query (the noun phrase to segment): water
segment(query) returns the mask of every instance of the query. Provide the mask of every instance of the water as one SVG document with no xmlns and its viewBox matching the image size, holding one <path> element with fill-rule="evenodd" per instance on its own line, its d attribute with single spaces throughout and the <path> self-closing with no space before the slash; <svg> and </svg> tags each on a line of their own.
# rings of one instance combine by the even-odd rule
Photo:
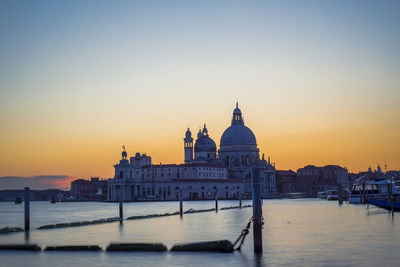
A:
<svg viewBox="0 0 400 267">
<path fill-rule="evenodd" d="M 316 199 L 297 199 L 293 200 L 264 200 L 263 212 L 265 220 L 263 235 L 264 252 L 261 257 L 256 257 L 253 252 L 251 232 L 245 242 L 241 252 L 231 254 L 215 253 L 180 253 L 174 252 L 157 253 L 129 252 L 125 253 L 83 252 L 34 252 L 0 251 L 0 262 L 2 266 L 122 266 L 128 265 L 141 266 L 155 265 L 172 266 L 188 265 L 195 266 L 257 266 L 265 265 L 274 266 L 398 266 L 400 261 L 400 214 L 396 213 L 393 218 L 386 212 L 371 208 L 369 213 L 365 206 L 345 204 L 341 206 L 334 202 Z M 183 219 L 177 216 L 130 221 L 124 221 L 123 227 L 116 223 L 48 230 L 32 230 L 29 236 L 29 242 L 36 243 L 42 247 L 49 245 L 84 244 L 97 244 L 105 248 L 111 241 L 130 242 L 163 242 L 169 249 L 174 243 L 226 239 L 234 241 L 253 213 L 251 208 L 229 210 L 184 215 Z M 114 217 L 118 215 L 118 203 L 63 203 L 51 204 L 47 202 L 31 202 L 31 223 L 33 228 L 46 224 L 89 220 L 101 218 Z M 174 212 L 179 208 L 179 202 L 155 202 L 151 203 L 124 203 L 124 217 L 157 213 Z M 1 202 L 0 207 L 0 227 L 9 226 L 23 226 L 23 205 Z M 0 243 L 25 243 L 25 233 L 15 233 L 0 236 Z M 184 209 L 214 208 L 214 201 L 184 202 Z M 237 201 L 219 201 L 219 207 L 238 205 Z"/>
</svg>

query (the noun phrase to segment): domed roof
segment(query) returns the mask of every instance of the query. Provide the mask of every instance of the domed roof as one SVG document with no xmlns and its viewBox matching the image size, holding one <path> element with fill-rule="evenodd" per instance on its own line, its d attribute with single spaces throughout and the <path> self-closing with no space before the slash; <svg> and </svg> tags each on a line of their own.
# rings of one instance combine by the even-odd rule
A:
<svg viewBox="0 0 400 267">
<path fill-rule="evenodd" d="M 209 136 L 205 135 L 203 136 L 202 136 L 198 139 L 197 139 L 194 147 L 194 151 L 197 152 L 216 152 L 216 145 L 215 143 Z"/>
<path fill-rule="evenodd" d="M 220 146 L 241 145 L 257 145 L 256 139 L 254 134 L 249 128 L 245 126 L 241 111 L 238 107 L 238 103 L 236 103 L 236 107 L 234 110 L 232 119 L 231 126 L 227 128 L 224 132 L 221 137 Z"/>
<path fill-rule="evenodd" d="M 239 124 L 235 124 L 237 125 L 232 125 L 226 129 L 221 137 L 220 146 L 237 145 L 257 145 L 256 138 L 252 131 L 247 127 L 243 125 Z"/>
</svg>

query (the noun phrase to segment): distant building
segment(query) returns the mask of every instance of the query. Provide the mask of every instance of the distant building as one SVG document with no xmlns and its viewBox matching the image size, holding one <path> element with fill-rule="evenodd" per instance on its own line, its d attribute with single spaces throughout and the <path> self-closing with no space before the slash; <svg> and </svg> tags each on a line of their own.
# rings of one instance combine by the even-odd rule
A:
<svg viewBox="0 0 400 267">
<path fill-rule="evenodd" d="M 394 181 L 399 181 L 400 179 L 400 171 L 388 171 L 387 173 L 388 177 Z"/>
<path fill-rule="evenodd" d="M 69 191 L 65 191 L 58 189 L 48 189 L 46 190 L 30 190 L 29 192 L 30 200 L 33 201 L 48 201 L 52 199 L 62 200 L 67 198 L 69 194 Z M 0 201 L 15 201 L 16 199 L 17 198 L 24 199 L 24 190 L 4 190 L 0 191 Z"/>
<path fill-rule="evenodd" d="M 349 188 L 350 186 L 347 169 L 336 165 L 327 165 L 322 167 L 318 167 L 311 165 L 309 165 L 299 169 L 298 168 L 296 178 L 293 173 L 286 173 L 279 174 L 279 182 L 282 183 L 281 186 L 282 193 L 305 193 L 306 196 L 316 196 L 317 192 L 329 190 L 333 189 L 337 189 L 339 185 L 343 188 Z"/>
<path fill-rule="evenodd" d="M 71 182 L 71 195 L 72 199 L 77 200 L 106 200 L 107 192 L 107 180 L 100 180 L 99 177 L 91 177 L 91 180 L 79 179 L 75 180 Z"/>
<path fill-rule="evenodd" d="M 349 180 L 350 184 L 352 184 L 358 179 L 362 177 L 363 179 L 361 180 L 366 181 L 374 181 L 376 180 L 385 178 L 390 179 L 394 181 L 399 181 L 400 179 L 400 171 L 388 171 L 384 173 L 379 165 L 378 165 L 376 170 L 372 170 L 370 166 L 367 171 L 365 171 L 357 173 L 349 173 Z"/>
<path fill-rule="evenodd" d="M 288 193 L 292 192 L 292 189 L 297 179 L 297 173 L 291 170 L 277 170 L 276 173 L 276 189 L 278 193 Z"/>
<path fill-rule="evenodd" d="M 17 197 L 23 200 L 24 198 L 24 190 L 1 190 L 0 193 L 0 201 L 15 201 Z M 36 200 L 36 196 L 37 190 L 30 190 L 29 193 L 29 197 L 31 201 Z"/>
<path fill-rule="evenodd" d="M 184 139 L 184 164 L 155 165 L 151 163 L 151 157 L 145 154 L 137 153 L 129 159 L 126 151 L 122 151 L 122 158 L 118 164 L 114 165 L 115 175 L 108 183 L 108 200 L 115 201 L 121 197 L 125 200 L 131 201 L 148 199 L 179 200 L 179 192 L 183 189 L 184 199 L 214 199 L 215 192 L 220 199 L 231 199 L 238 198 L 239 194 L 250 195 L 251 191 L 251 168 L 260 168 L 261 189 L 263 195 L 274 194 L 276 190 L 275 181 L 275 164 L 271 163 L 270 159 L 265 160 L 264 155 L 260 158 L 255 136 L 251 130 L 245 126 L 241 111 L 236 103 L 232 118 L 231 126 L 226 129 L 221 137 L 219 150 L 209 135 L 206 125 L 197 134 L 197 138 L 194 145 L 191 130 L 187 129 Z"/>
<path fill-rule="evenodd" d="M 63 200 L 68 198 L 70 192 L 69 191 L 65 191 L 58 189 L 48 189 L 44 190 L 41 190 L 36 192 L 36 200 L 44 201 L 48 201 L 52 199 L 59 200 Z"/>
</svg>

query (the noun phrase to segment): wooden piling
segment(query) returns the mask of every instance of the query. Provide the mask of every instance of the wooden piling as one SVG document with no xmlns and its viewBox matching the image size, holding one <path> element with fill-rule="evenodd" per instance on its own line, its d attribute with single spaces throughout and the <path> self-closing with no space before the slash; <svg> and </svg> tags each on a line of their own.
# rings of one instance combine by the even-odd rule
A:
<svg viewBox="0 0 400 267">
<path fill-rule="evenodd" d="M 260 176 L 260 170 L 257 168 L 253 168 L 251 177 L 252 181 L 252 191 L 253 213 L 253 234 L 254 248 L 254 252 L 257 254 L 261 254 L 263 249 L 262 248 L 262 212 L 261 199 Z"/>
<path fill-rule="evenodd" d="M 342 188 L 341 182 L 340 184 L 339 182 L 338 189 L 338 201 L 339 205 L 342 205 L 343 203 Z"/>
<path fill-rule="evenodd" d="M 239 196 L 239 207 L 242 208 L 242 194 L 240 191 Z"/>
<path fill-rule="evenodd" d="M 365 204 L 366 202 L 366 194 L 365 189 L 366 191 L 366 185 L 364 181 L 362 188 L 363 192 L 363 194 L 362 203 Z"/>
<path fill-rule="evenodd" d="M 180 215 L 182 218 L 183 214 L 183 191 L 184 190 L 180 189 L 179 194 L 179 198 L 180 204 L 179 209 Z"/>
<path fill-rule="evenodd" d="M 120 222 L 122 225 L 123 219 L 123 201 L 122 192 L 120 192 L 119 199 L 119 216 Z"/>
<path fill-rule="evenodd" d="M 24 190 L 24 210 L 25 228 L 24 226 L 25 231 L 30 231 L 30 198 L 29 187 L 25 187 Z"/>
<path fill-rule="evenodd" d="M 215 209 L 217 213 L 218 211 L 218 194 L 216 193 L 218 193 L 216 189 L 214 193 L 215 197 Z"/>
<path fill-rule="evenodd" d="M 393 216 L 394 214 L 394 205 L 393 190 L 393 184 L 390 180 L 389 187 L 389 192 L 388 192 L 390 204 L 390 211 L 392 214 Z"/>
</svg>

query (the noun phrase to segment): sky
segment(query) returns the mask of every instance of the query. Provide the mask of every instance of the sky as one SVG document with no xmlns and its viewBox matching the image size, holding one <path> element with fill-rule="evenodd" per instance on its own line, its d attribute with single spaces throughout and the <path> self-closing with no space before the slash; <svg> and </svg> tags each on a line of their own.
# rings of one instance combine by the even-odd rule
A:
<svg viewBox="0 0 400 267">
<path fill-rule="evenodd" d="M 338 164 L 355 172 L 386 165 L 389 170 L 400 170 L 400 12 L 400 1 L 173 1 L 169 0 L 157 1 L 14 1 L 2 0 L 0 6 L 0 176 L 20 176 L 61 175 L 87 178 L 91 176 L 112 177 L 124 144 L 129 156 L 137 152 L 150 154 L 154 163 L 183 163 L 183 137 L 188 125 L 194 133 L 206 122 L 211 137 L 219 145 L 221 135 L 229 124 L 237 100 L 247 125 L 254 132 L 261 153 L 271 157 L 279 170 L 296 169 L 309 164 L 317 165 Z"/>
</svg>

